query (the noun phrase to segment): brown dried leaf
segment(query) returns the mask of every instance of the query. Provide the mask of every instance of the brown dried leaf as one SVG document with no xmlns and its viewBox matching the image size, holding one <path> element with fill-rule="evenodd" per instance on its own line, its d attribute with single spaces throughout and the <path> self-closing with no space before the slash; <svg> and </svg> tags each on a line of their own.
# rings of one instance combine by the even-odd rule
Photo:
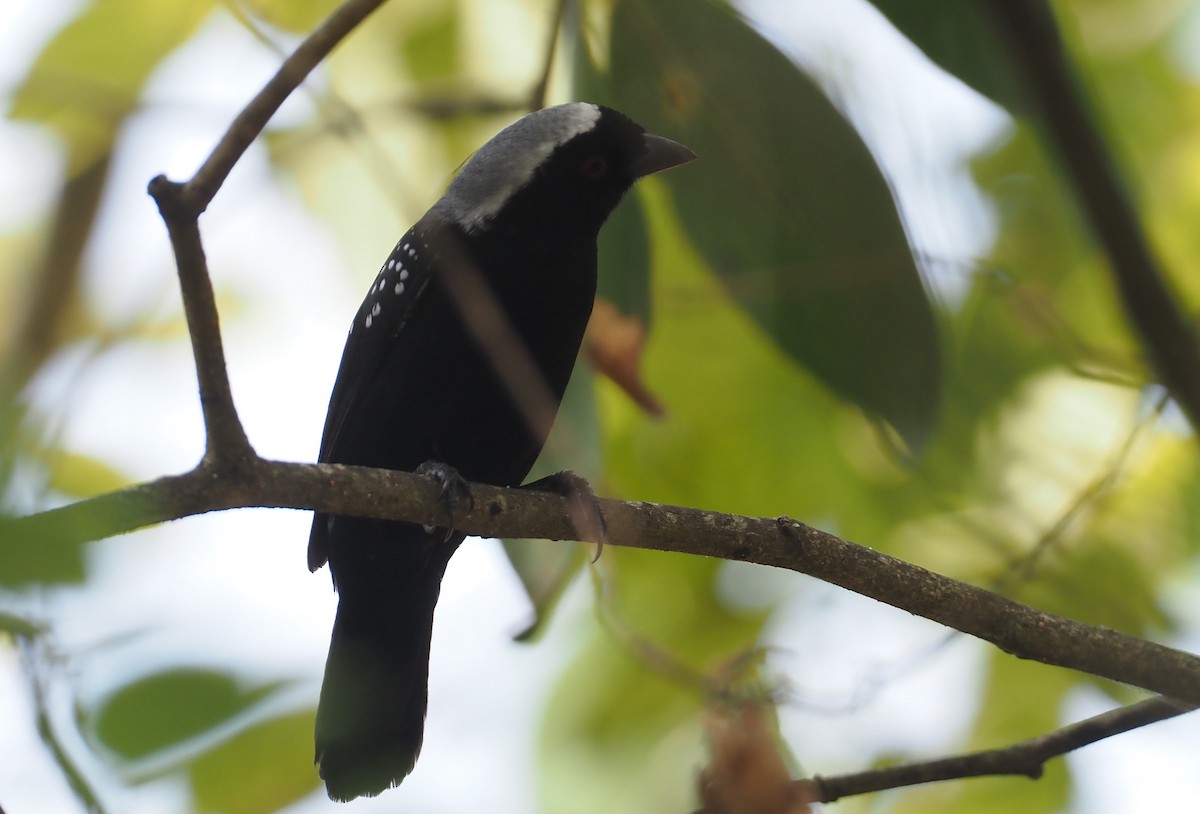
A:
<svg viewBox="0 0 1200 814">
<path fill-rule="evenodd" d="M 702 773 L 699 782 L 699 793 L 703 805 L 700 814 L 810 814 L 812 799 L 805 786 L 793 782 L 778 749 L 778 743 L 770 729 L 763 702 L 726 706 L 714 706 L 708 711 L 705 724 L 710 753 L 710 763 Z"/>
<path fill-rule="evenodd" d="M 585 337 L 584 348 L 587 359 L 596 370 L 609 378 L 630 396 L 646 413 L 656 417 L 663 415 L 664 409 L 660 401 L 646 386 L 642 377 L 641 362 L 647 337 L 647 331 L 644 321 L 637 317 L 624 315 L 608 300 L 597 297 Z"/>
</svg>

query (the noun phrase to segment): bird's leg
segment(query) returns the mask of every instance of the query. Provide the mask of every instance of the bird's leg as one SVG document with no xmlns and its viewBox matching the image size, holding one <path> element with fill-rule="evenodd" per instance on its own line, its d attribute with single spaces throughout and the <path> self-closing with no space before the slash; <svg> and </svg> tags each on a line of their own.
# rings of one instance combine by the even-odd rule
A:
<svg viewBox="0 0 1200 814">
<path fill-rule="evenodd" d="M 593 562 L 598 561 L 607 537 L 607 525 L 598 499 L 591 485 L 585 478 L 570 470 L 563 470 L 519 487 L 523 489 L 556 494 L 568 499 L 568 511 L 581 540 L 598 544 Z"/>
<path fill-rule="evenodd" d="M 474 508 L 474 498 L 468 483 L 454 467 L 440 461 L 426 461 L 414 469 L 415 474 L 428 476 L 437 480 L 441 488 L 439 499 L 450 515 L 451 525 L 446 530 L 446 541 L 453 535 L 454 514 L 457 507 L 465 501 L 469 511 Z M 426 533 L 432 533 L 435 527 L 430 523 L 424 526 Z"/>
</svg>

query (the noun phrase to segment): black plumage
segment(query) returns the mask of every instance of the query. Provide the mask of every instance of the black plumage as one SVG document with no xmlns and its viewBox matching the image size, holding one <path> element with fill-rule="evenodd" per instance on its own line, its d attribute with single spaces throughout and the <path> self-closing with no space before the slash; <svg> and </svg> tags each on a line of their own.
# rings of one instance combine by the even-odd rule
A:
<svg viewBox="0 0 1200 814">
<path fill-rule="evenodd" d="M 636 178 L 689 161 L 695 156 L 683 146 L 650 134 L 616 110 L 577 102 L 537 111 L 508 127 L 476 152 L 440 199 L 395 246 L 355 316 L 330 400 L 319 460 L 410 471 L 431 460 L 450 465 L 467 480 L 506 486 L 520 485 L 538 455 L 574 365 L 596 290 L 596 233 Z M 421 748 L 433 614 L 444 569 L 464 535 L 421 525 L 316 514 L 309 541 L 309 568 L 330 564 L 339 600 L 316 722 L 316 760 L 330 796 L 340 800 L 375 794 L 397 784 L 411 771 Z"/>
</svg>

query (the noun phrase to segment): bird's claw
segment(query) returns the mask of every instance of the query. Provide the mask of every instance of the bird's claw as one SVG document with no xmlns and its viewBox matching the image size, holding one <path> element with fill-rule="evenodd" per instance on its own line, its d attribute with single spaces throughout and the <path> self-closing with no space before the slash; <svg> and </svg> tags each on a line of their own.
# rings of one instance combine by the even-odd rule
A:
<svg viewBox="0 0 1200 814">
<path fill-rule="evenodd" d="M 599 559 L 607 538 L 607 525 L 597 496 L 587 479 L 570 470 L 563 470 L 520 487 L 524 489 L 552 493 L 568 499 L 568 511 L 581 541 L 596 543 L 597 547 L 592 563 Z"/>
<path fill-rule="evenodd" d="M 454 467 L 440 461 L 426 461 L 415 468 L 414 473 L 431 477 L 437 481 L 441 488 L 439 499 L 450 515 L 451 524 L 446 530 L 445 540 L 449 540 L 453 533 L 455 510 L 465 501 L 468 511 L 474 510 L 475 502 L 469 484 Z M 432 524 L 424 526 L 426 533 L 432 533 L 435 528 Z"/>
</svg>

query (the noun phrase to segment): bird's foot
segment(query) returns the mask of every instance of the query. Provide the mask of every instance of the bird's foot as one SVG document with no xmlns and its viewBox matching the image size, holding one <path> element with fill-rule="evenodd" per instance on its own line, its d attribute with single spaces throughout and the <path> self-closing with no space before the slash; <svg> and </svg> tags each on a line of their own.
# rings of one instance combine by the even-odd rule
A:
<svg viewBox="0 0 1200 814">
<path fill-rule="evenodd" d="M 414 473 L 431 477 L 439 483 L 441 490 L 439 499 L 450 515 L 451 525 L 445 529 L 445 539 L 449 540 L 453 533 L 454 516 L 457 508 L 465 502 L 469 512 L 474 508 L 474 498 L 468 483 L 454 467 L 440 461 L 426 461 L 415 468 Z M 427 523 L 423 528 L 427 534 L 432 534 L 436 526 Z"/>
<path fill-rule="evenodd" d="M 598 560 L 607 539 L 607 525 L 598 499 L 589 482 L 583 477 L 569 470 L 563 470 L 520 487 L 523 489 L 556 494 L 568 499 L 568 511 L 581 541 L 596 543 L 597 547 L 592 563 Z"/>
</svg>

